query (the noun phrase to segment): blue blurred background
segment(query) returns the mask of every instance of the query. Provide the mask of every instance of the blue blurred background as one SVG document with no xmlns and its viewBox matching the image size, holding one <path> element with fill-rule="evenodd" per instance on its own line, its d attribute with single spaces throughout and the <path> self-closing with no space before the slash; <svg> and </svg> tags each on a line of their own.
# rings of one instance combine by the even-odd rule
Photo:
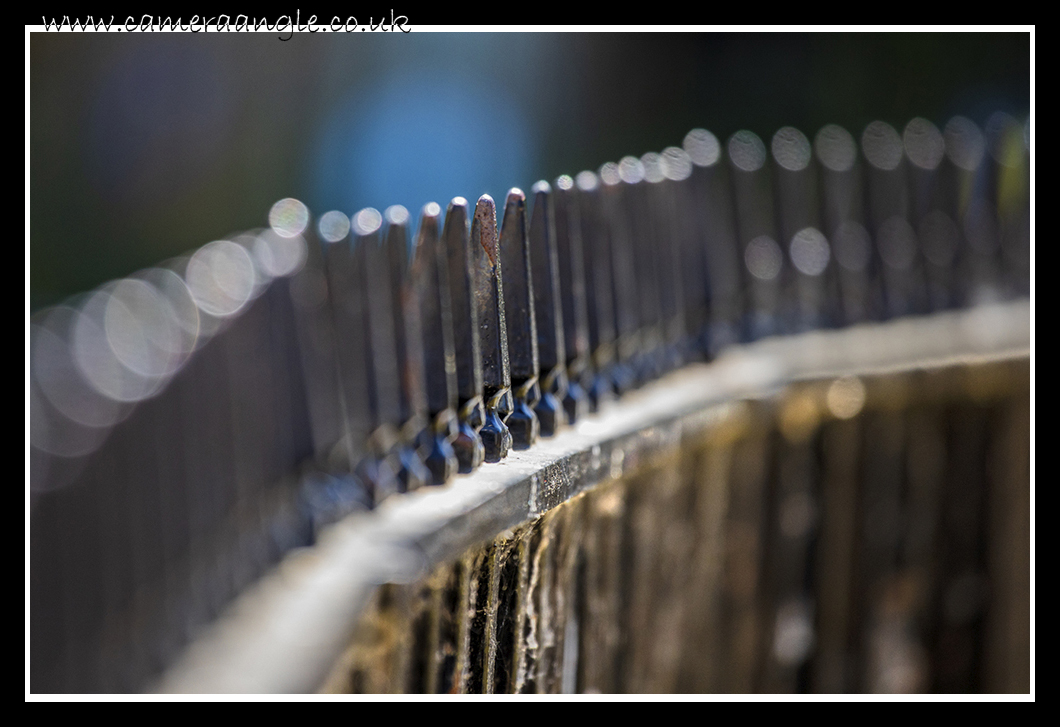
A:
<svg viewBox="0 0 1060 727">
<path fill-rule="evenodd" d="M 297 34 L 286 43 L 269 34 L 34 34 L 30 41 L 30 300 L 35 309 L 239 230 L 262 226 L 271 202 L 290 195 L 304 200 L 315 213 L 403 204 L 415 212 L 429 200 L 445 204 L 452 196 L 504 195 L 507 189 L 677 143 L 692 127 L 706 127 L 722 138 L 745 127 L 768 139 L 779 126 L 795 125 L 811 136 L 825 123 L 840 123 L 855 133 L 876 118 L 900 127 L 919 114 L 941 125 L 955 113 L 983 122 L 996 109 L 1026 117 L 1030 95 L 1029 34 L 438 34 L 413 32 L 406 34 Z"/>
</svg>

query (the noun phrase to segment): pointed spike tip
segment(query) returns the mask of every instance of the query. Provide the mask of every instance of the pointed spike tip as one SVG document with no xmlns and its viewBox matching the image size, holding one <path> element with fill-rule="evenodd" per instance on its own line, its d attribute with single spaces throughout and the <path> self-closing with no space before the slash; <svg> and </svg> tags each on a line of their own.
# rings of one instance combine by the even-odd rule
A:
<svg viewBox="0 0 1060 727">
<path fill-rule="evenodd" d="M 697 128 L 687 133 L 683 141 L 683 148 L 688 154 L 693 164 L 700 167 L 711 167 L 721 158 L 721 146 L 716 136 L 708 130 Z"/>
<path fill-rule="evenodd" d="M 621 180 L 628 184 L 637 184 L 645 179 L 645 169 L 641 160 L 633 156 L 626 156 L 621 159 L 618 165 L 618 173 Z"/>
<path fill-rule="evenodd" d="M 545 180 L 540 180 L 534 184 L 531 191 L 535 195 L 551 193 L 551 185 Z"/>
<path fill-rule="evenodd" d="M 687 152 L 679 147 L 670 146 L 666 148 L 662 154 L 661 161 L 662 171 L 666 178 L 672 181 L 681 181 L 688 178 L 692 174 L 693 161 Z"/>
<path fill-rule="evenodd" d="M 355 214 L 352 220 L 352 228 L 355 234 L 362 236 L 370 235 L 378 231 L 382 223 L 382 217 L 378 210 L 369 207 L 362 210 Z"/>
<path fill-rule="evenodd" d="M 621 180 L 619 164 L 612 162 L 608 162 L 600 167 L 599 174 L 599 178 L 605 185 L 612 186 L 619 184 Z M 579 174 L 579 183 L 581 176 Z"/>
<path fill-rule="evenodd" d="M 319 218 L 317 225 L 318 231 L 322 239 L 329 243 L 333 243 L 341 241 L 349 234 L 351 227 L 351 221 L 349 217 L 343 213 L 335 210 L 326 213 Z"/>
<path fill-rule="evenodd" d="M 587 192 L 596 189 L 599 183 L 598 177 L 593 171 L 586 170 L 579 173 L 576 178 L 576 183 L 579 189 Z"/>
<path fill-rule="evenodd" d="M 403 205 L 392 205 L 385 210 L 385 217 L 388 224 L 393 225 L 402 225 L 407 223 L 409 219 L 409 212 Z"/>
<path fill-rule="evenodd" d="M 286 198 L 276 202 L 269 211 L 268 220 L 270 227 L 276 234 L 287 238 L 294 237 L 302 233 L 309 224 L 310 214 L 305 204 L 295 198 Z"/>
<path fill-rule="evenodd" d="M 490 195 L 482 195 L 477 202 L 474 214 L 474 223 L 472 229 L 472 240 L 482 246 L 490 260 L 490 264 L 495 266 L 497 262 L 496 256 L 497 250 L 497 230 L 496 209 L 494 201 Z"/>
</svg>

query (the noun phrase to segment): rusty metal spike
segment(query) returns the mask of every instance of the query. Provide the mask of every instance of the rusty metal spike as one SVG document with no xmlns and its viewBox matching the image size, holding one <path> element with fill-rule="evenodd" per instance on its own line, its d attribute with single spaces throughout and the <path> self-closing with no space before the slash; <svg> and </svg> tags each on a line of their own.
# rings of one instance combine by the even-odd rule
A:
<svg viewBox="0 0 1060 727">
<path fill-rule="evenodd" d="M 589 402 L 585 387 L 591 383 L 591 371 L 589 360 L 588 310 L 586 304 L 586 287 L 579 212 L 573 178 L 564 174 L 556 180 L 553 197 L 554 201 L 555 235 L 559 277 L 557 289 L 560 297 L 567 385 L 563 400 L 567 420 L 572 424 L 588 413 Z"/>
<path fill-rule="evenodd" d="M 417 450 L 427 423 L 421 334 L 417 293 L 410 283 L 408 212 L 403 206 L 395 205 L 385 211 L 386 226 L 385 251 L 387 257 L 399 379 L 399 407 L 401 418 L 398 422 L 400 439 L 396 453 L 401 465 L 398 476 L 405 490 L 413 490 L 428 484 L 434 479 Z"/>
<path fill-rule="evenodd" d="M 840 126 L 829 124 L 820 129 L 813 140 L 814 154 L 820 167 L 824 232 L 830 244 L 836 263 L 840 322 L 849 325 L 882 316 L 882 295 L 872 276 L 871 241 L 866 226 L 864 197 L 865 193 L 864 169 L 859 159 L 857 144 L 851 134 Z"/>
<path fill-rule="evenodd" d="M 592 378 L 587 388 L 591 411 L 596 412 L 613 397 L 612 373 L 615 366 L 615 326 L 612 282 L 611 242 L 608 229 L 602 219 L 599 176 L 590 171 L 583 171 L 577 175 L 577 205 L 583 249 L 587 308 L 589 349 L 593 368 Z"/>
<path fill-rule="evenodd" d="M 634 386 L 656 378 L 661 373 L 662 313 L 660 294 L 660 266 L 658 230 L 652 223 L 648 187 L 644 164 L 636 157 L 626 156 L 618 164 L 619 182 L 614 189 L 617 196 L 610 212 L 612 224 L 619 227 L 618 233 L 624 236 L 629 257 L 627 279 L 634 286 L 635 296 L 629 303 L 635 332 L 619 343 L 620 359 L 629 361 L 634 377 Z M 624 289 L 616 285 L 616 311 L 622 305 L 620 298 L 628 298 L 619 292 Z M 622 353 L 628 346 L 629 354 Z"/>
<path fill-rule="evenodd" d="M 477 202 L 471 229 L 470 252 L 473 286 L 473 298 L 477 313 L 482 356 L 483 396 L 485 402 L 486 420 L 480 432 L 485 449 L 487 462 L 495 462 L 507 456 L 512 446 L 512 436 L 504 422 L 514 409 L 511 391 L 511 382 L 508 354 L 502 271 L 496 223 L 495 201 L 488 195 L 483 195 Z"/>
<path fill-rule="evenodd" d="M 411 275 L 412 287 L 416 291 L 419 305 L 422 340 L 421 350 L 424 372 L 428 427 L 424 433 L 425 463 L 431 472 L 433 485 L 442 485 L 457 472 L 459 465 L 452 443 L 458 435 L 456 369 L 445 250 L 440 238 L 441 208 L 435 203 L 429 203 L 423 209 L 414 249 Z"/>
<path fill-rule="evenodd" d="M 892 126 L 882 121 L 874 121 L 867 126 L 861 137 L 861 150 L 867 165 L 868 211 L 869 227 L 875 242 L 875 261 L 877 265 L 877 276 L 886 305 L 886 316 L 891 317 L 926 312 L 927 304 L 917 235 L 910 222 L 911 204 L 905 156 L 902 138 Z"/>
<path fill-rule="evenodd" d="M 529 228 L 529 241 L 535 315 L 537 330 L 539 375 L 542 394 L 535 408 L 541 427 L 541 436 L 552 436 L 566 420 L 562 402 L 567 390 L 565 343 L 563 329 L 563 314 L 560 290 L 559 267 L 551 186 L 545 181 L 539 181 L 532 189 L 534 206 Z"/>
<path fill-rule="evenodd" d="M 371 428 L 369 381 L 367 354 L 363 347 L 367 335 L 364 329 L 363 301 L 360 292 L 360 271 L 354 261 L 348 230 L 343 234 L 325 238 L 322 257 L 333 324 L 335 349 L 343 406 L 344 430 L 352 466 L 363 455 Z"/>
<path fill-rule="evenodd" d="M 373 430 L 371 379 L 365 302 L 362 294 L 363 269 L 359 259 L 354 257 L 348 226 L 344 234 L 325 237 L 323 259 L 333 323 L 334 341 L 342 400 L 346 464 L 355 475 L 360 476 L 358 469 L 361 462 L 369 457 L 369 439 Z M 392 478 L 384 471 L 380 483 L 378 477 L 362 478 L 374 504 L 378 488 L 397 487 Z"/>
<path fill-rule="evenodd" d="M 367 481 L 372 483 L 376 504 L 393 492 L 402 490 L 399 478 L 400 464 L 393 450 L 398 440 L 398 427 L 401 421 L 397 359 L 387 259 L 382 248 L 380 233 L 382 217 L 376 209 L 366 208 L 352 217 L 354 269 L 361 299 L 364 340 L 361 345 L 367 360 L 366 368 L 369 384 L 371 430 L 367 444 L 368 454 L 357 466 L 358 473 Z"/>
<path fill-rule="evenodd" d="M 647 211 L 647 227 L 652 233 L 655 246 L 657 285 L 660 309 L 660 322 L 661 348 L 659 358 L 660 372 L 666 372 L 683 364 L 684 310 L 684 295 L 680 252 L 679 223 L 676 194 L 677 182 L 667 177 L 663 155 L 650 152 L 640 158 L 645 171 Z"/>
<path fill-rule="evenodd" d="M 683 139 L 683 148 L 693 164 L 690 177 L 694 228 L 706 270 L 698 268 L 706 283 L 707 327 L 701 338 L 701 345 L 708 358 L 716 356 L 721 349 L 740 339 L 740 326 L 745 304 L 741 254 L 735 230 L 734 209 L 727 165 L 723 162 L 724 148 L 715 135 L 704 129 L 693 129 Z"/>
<path fill-rule="evenodd" d="M 990 158 L 987 147 L 987 139 L 977 125 L 967 117 L 955 116 L 948 121 L 943 130 L 945 145 L 947 184 L 952 212 L 951 217 L 957 224 L 960 231 L 960 240 L 955 262 L 958 279 L 962 281 L 958 295 L 959 304 L 967 306 L 997 299 L 999 292 L 996 287 L 998 271 L 999 235 L 997 209 L 987 200 Z"/>
<path fill-rule="evenodd" d="M 947 188 L 942 160 L 945 156 L 945 143 L 943 135 L 933 123 L 923 118 L 914 118 L 906 126 L 903 133 L 903 144 L 908 166 L 912 214 L 911 222 L 916 230 L 923 255 L 923 267 L 928 307 L 932 312 L 951 307 L 953 299 L 953 257 L 959 235 L 957 226 L 947 211 Z"/>
<path fill-rule="evenodd" d="M 791 322 L 789 328 L 797 332 L 824 326 L 831 317 L 827 312 L 829 283 L 834 282 L 834 265 L 830 265 L 831 253 L 829 244 L 821 229 L 816 165 L 809 140 L 802 132 L 792 127 L 784 127 L 776 132 L 771 141 L 775 193 L 781 246 L 792 266 L 783 293 L 787 301 L 784 308 L 790 311 Z"/>
<path fill-rule="evenodd" d="M 469 473 L 484 461 L 485 453 L 480 433 L 485 420 L 482 361 L 478 308 L 473 300 L 474 282 L 471 266 L 469 232 L 468 201 L 461 197 L 455 197 L 449 205 L 443 229 L 443 238 L 448 274 L 454 343 L 459 425 L 459 433 L 453 443 L 458 459 L 460 473 Z"/>
<path fill-rule="evenodd" d="M 511 189 L 507 196 L 501 230 L 499 250 L 503 280 L 503 299 L 513 402 L 513 410 L 504 423 L 512 434 L 513 448 L 526 450 L 536 442 L 539 432 L 539 422 L 533 408 L 540 400 L 541 394 L 538 377 L 538 341 L 534 301 L 534 293 L 527 228 L 525 195 L 521 190 Z"/>
<path fill-rule="evenodd" d="M 636 367 L 638 355 L 642 350 L 640 338 L 641 315 L 638 311 L 641 289 L 638 285 L 636 263 L 634 255 L 634 242 L 626 211 L 619 163 L 610 162 L 601 166 L 599 173 L 600 184 L 595 221 L 599 228 L 599 240 L 606 240 L 610 264 L 610 295 L 615 330 L 614 349 L 614 362 L 610 369 L 611 382 L 614 393 L 620 396 L 637 385 Z"/>
<path fill-rule="evenodd" d="M 292 279 L 289 288 L 297 325 L 299 343 L 298 347 L 309 406 L 310 426 L 318 466 L 329 471 L 349 470 L 349 453 L 346 449 L 348 439 L 345 435 L 341 384 L 339 379 L 337 342 L 334 327 L 335 321 L 324 258 L 325 249 L 341 242 L 348 249 L 349 216 L 333 210 L 320 217 L 314 231 L 308 231 L 306 262 Z"/>
<path fill-rule="evenodd" d="M 734 195 L 738 236 L 745 287 L 750 292 L 744 324 L 745 339 L 752 340 L 782 332 L 780 313 L 781 305 L 781 282 L 787 275 L 784 255 L 775 231 L 773 202 L 766 147 L 760 138 L 751 131 L 741 130 L 732 135 L 727 144 L 730 174 Z"/>
<path fill-rule="evenodd" d="M 695 197 L 696 185 L 692 177 L 694 165 L 690 155 L 682 147 L 670 146 L 662 152 L 660 162 L 673 211 L 668 224 L 675 267 L 675 277 L 679 279 L 682 291 L 678 313 L 681 323 L 678 333 L 680 357 L 682 361 L 702 360 L 707 354 L 707 327 L 709 304 L 708 270 L 705 257 L 705 246 L 697 225 L 697 213 Z"/>
</svg>

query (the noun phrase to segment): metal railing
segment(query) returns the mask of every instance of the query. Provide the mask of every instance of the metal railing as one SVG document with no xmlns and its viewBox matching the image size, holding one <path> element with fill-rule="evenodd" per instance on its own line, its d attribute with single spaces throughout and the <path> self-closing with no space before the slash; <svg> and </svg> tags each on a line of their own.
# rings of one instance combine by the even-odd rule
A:
<svg viewBox="0 0 1060 727">
<path fill-rule="evenodd" d="M 312 216 L 296 199 L 275 204 L 268 229 L 221 241 L 35 316 L 32 328 L 31 425 L 31 688 L 35 691 L 221 690 L 506 691 L 1021 691 L 1029 688 L 1029 340 L 1030 201 L 1026 129 L 1007 116 L 994 115 L 985 131 L 958 117 L 941 131 L 917 118 L 901 134 L 880 121 L 867 127 L 859 145 L 840 127 L 824 127 L 812 143 L 796 129 L 781 129 L 767 147 L 751 132 L 738 132 L 725 145 L 698 129 L 677 147 L 544 184 L 508 193 L 499 232 L 492 198 L 425 206 L 414 242 L 405 208 Z"/>
</svg>

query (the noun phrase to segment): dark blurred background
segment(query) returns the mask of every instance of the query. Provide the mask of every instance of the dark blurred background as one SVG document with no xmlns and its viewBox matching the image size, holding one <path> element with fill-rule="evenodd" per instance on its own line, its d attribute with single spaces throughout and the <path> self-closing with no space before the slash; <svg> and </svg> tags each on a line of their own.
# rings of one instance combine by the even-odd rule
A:
<svg viewBox="0 0 1060 727">
<path fill-rule="evenodd" d="M 438 34 L 297 34 L 286 43 L 271 33 L 238 35 L 34 33 L 30 40 L 30 300 L 33 310 L 240 230 L 262 226 L 274 200 L 298 196 L 316 212 L 404 204 L 416 213 L 425 202 L 489 193 L 502 198 L 507 189 L 675 144 L 693 127 L 706 127 L 722 138 L 744 127 L 767 139 L 782 125 L 795 125 L 811 136 L 826 123 L 839 123 L 857 135 L 871 120 L 882 119 L 901 129 L 910 118 L 923 115 L 940 126 L 957 113 L 981 123 L 996 109 L 1026 118 L 1030 96 L 1030 34 Z"/>
</svg>

